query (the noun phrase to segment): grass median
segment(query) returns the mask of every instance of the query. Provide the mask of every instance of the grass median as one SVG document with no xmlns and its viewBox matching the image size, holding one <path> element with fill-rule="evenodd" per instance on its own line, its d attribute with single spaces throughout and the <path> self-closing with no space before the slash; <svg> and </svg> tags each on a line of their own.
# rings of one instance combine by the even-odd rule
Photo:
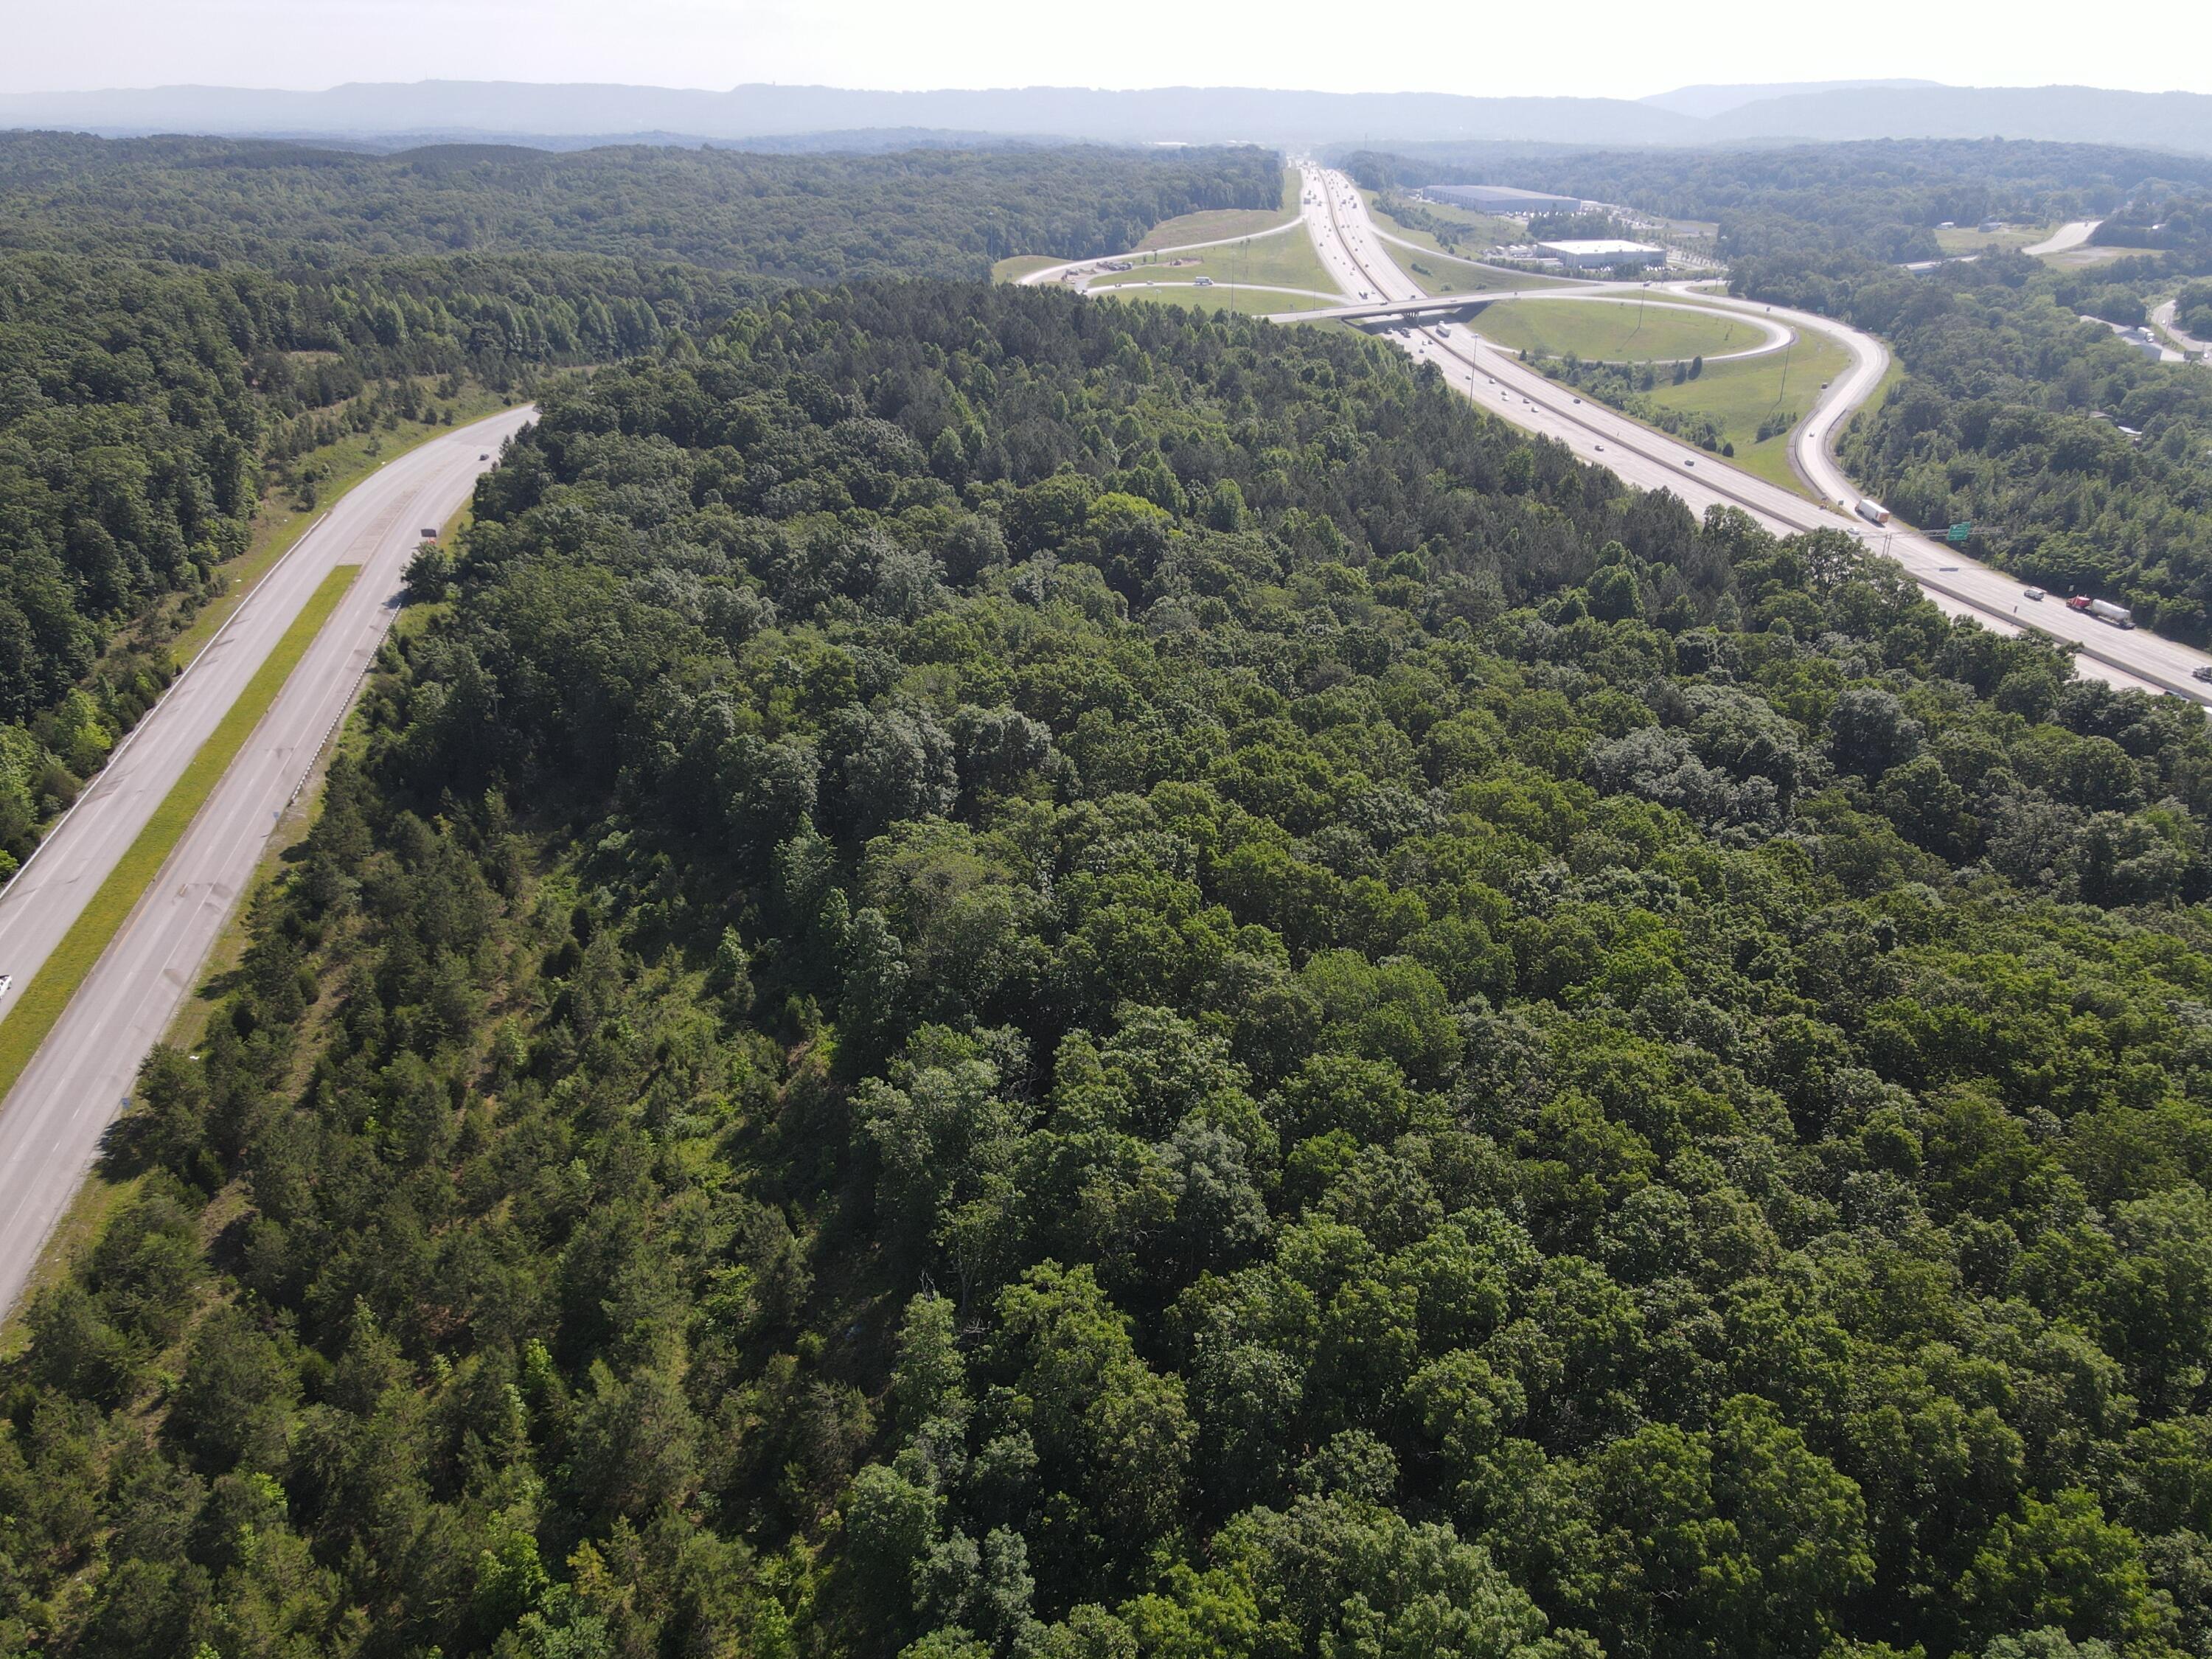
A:
<svg viewBox="0 0 2212 1659">
<path fill-rule="evenodd" d="M 0 1028 L 0 1100 L 4 1100 L 82 983 L 258 724 L 360 572 L 360 565 L 333 568 L 307 603 L 47 959 L 19 994 L 18 1004 Z"/>
</svg>

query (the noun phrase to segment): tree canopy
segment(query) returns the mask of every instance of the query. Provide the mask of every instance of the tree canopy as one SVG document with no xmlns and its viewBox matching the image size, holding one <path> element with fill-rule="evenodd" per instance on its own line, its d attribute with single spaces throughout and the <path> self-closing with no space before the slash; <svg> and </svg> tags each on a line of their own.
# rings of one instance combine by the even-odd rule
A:
<svg viewBox="0 0 2212 1659">
<path fill-rule="evenodd" d="M 779 295 L 696 344 L 548 388 L 542 422 L 482 485 L 459 559 L 420 578 L 435 614 L 386 655 L 365 724 L 192 1054 L 157 1050 L 115 1157 L 138 1184 L 84 1261 L 31 1305 L 29 1347 L 0 1373 L 0 1613 L 9 1640 L 84 1653 L 1179 1655 L 2180 1655 L 2212 1640 L 2209 1222 L 2212 741 L 2195 710 L 2076 680 L 2054 648 L 1946 621 L 1899 573 L 1834 533 L 1778 541 L 1724 510 L 1705 519 L 1508 429 L 1372 341 L 1026 290 L 909 283 Z"/>
<path fill-rule="evenodd" d="M 714 326 L 744 301 L 781 285 L 886 271 L 981 276 L 1000 254 L 1042 249 L 1078 256 L 1132 246 L 1158 220 L 1202 208 L 1273 205 L 1282 188 L 1277 158 L 1253 149 L 1146 153 L 1097 148 L 786 158 L 635 147 L 558 155 L 504 147 L 449 147 L 378 157 L 283 144 L 0 133 L 0 880 L 173 672 L 159 641 L 122 650 L 117 638 L 166 599 L 215 592 L 216 568 L 246 549 L 251 521 L 270 485 L 313 491 L 312 452 L 345 433 L 434 412 L 465 381 L 516 392 L 550 366 L 611 362 Z"/>
</svg>

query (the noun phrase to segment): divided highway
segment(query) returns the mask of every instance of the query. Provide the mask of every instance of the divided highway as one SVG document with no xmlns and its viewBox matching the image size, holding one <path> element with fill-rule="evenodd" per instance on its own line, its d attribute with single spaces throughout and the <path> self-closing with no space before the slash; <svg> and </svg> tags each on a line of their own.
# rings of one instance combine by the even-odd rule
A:
<svg viewBox="0 0 2212 1659">
<path fill-rule="evenodd" d="M 1399 330 L 1402 343 L 1479 405 L 1528 430 L 1556 439 L 1581 456 L 1644 488 L 1670 489 L 1700 515 L 1714 504 L 1740 507 L 1771 531 L 1785 535 L 1820 527 L 1843 529 L 1897 561 L 1939 607 L 2009 633 L 2028 626 L 2078 646 L 2078 672 L 2126 688 L 2171 692 L 2202 702 L 2212 694 L 2191 675 L 2212 656 L 2140 630 L 2118 630 L 2066 607 L 2062 598 L 2027 601 L 2021 581 L 1903 526 L 1875 531 L 1848 510 L 1858 495 L 1833 459 L 1832 439 L 1850 415 L 1874 394 L 1889 365 L 1887 349 L 1872 337 L 1823 316 L 1700 293 L 1699 301 L 1832 337 L 1850 352 L 1851 366 L 1831 383 L 1792 437 L 1792 461 L 1810 486 L 1829 498 L 1825 507 L 1583 398 L 1460 326 L 1427 325 Z M 1429 298 L 1390 255 L 1356 188 L 1343 174 L 1308 164 L 1303 170 L 1304 209 L 1326 267 L 1346 293 L 1377 302 Z M 1548 290 L 1547 299 L 1596 290 Z"/>
<path fill-rule="evenodd" d="M 340 605 L 0 1107 L 0 1311 L 13 1306 L 52 1230 L 96 1158 L 102 1133 L 127 1102 L 139 1065 L 183 1004 L 230 909 L 249 881 L 273 829 L 352 699 L 396 612 L 405 567 L 422 527 L 441 525 L 461 507 L 505 441 L 536 414 L 526 406 L 443 434 L 392 460 L 347 492 L 283 558 L 123 744 L 0 896 L 0 972 L 13 975 L 17 994 L 33 978 L 308 600 L 335 567 L 362 567 Z M 0 1022 L 20 1000 L 14 993 L 0 1003 Z"/>
</svg>

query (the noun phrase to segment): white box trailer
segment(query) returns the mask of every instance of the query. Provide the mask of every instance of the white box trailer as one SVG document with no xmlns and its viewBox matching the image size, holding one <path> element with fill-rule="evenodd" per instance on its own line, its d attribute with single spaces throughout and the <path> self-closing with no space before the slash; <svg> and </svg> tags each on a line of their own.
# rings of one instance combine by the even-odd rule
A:
<svg viewBox="0 0 2212 1659">
<path fill-rule="evenodd" d="M 1856 510 L 1859 516 L 1877 526 L 1887 525 L 1890 518 L 1889 511 L 1879 502 L 1869 499 L 1862 499 L 1856 504 Z"/>
</svg>

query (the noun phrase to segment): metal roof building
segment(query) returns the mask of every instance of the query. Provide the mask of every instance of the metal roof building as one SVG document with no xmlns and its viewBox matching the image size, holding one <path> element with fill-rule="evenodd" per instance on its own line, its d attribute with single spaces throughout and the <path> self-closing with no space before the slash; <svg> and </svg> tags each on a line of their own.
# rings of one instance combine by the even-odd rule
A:
<svg viewBox="0 0 2212 1659">
<path fill-rule="evenodd" d="M 1618 240 L 1577 240 L 1538 243 L 1539 251 L 1570 269 L 1601 269 L 1627 265 L 1648 265 L 1665 263 L 1665 249 L 1657 246 Z"/>
</svg>

